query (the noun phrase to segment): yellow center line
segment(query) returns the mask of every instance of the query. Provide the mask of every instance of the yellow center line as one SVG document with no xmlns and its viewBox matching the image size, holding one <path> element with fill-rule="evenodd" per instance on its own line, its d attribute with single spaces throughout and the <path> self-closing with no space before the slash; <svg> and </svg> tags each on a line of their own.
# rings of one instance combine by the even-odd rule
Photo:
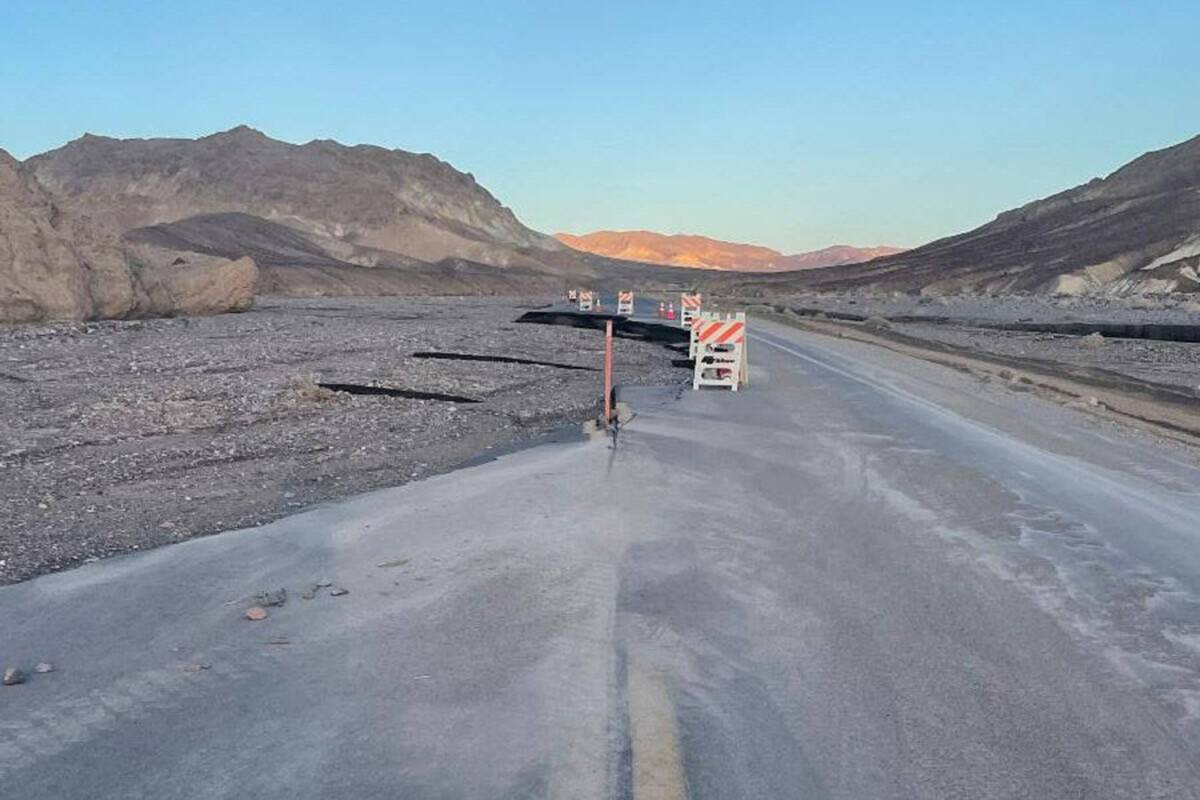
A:
<svg viewBox="0 0 1200 800">
<path fill-rule="evenodd" d="M 628 688 L 628 699 L 632 757 L 632 779 L 634 800 L 686 800 L 686 791 L 675 716 L 665 681 L 661 675 L 648 669 L 631 653 L 629 657 Z"/>
</svg>

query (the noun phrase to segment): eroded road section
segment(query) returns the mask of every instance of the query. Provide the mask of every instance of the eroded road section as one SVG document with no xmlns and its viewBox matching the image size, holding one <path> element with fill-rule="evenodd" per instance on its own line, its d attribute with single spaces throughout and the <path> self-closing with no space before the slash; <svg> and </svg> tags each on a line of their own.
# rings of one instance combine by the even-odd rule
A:
<svg viewBox="0 0 1200 800">
<path fill-rule="evenodd" d="M 750 339 L 751 388 L 743 393 L 628 391 L 637 414 L 613 451 L 605 441 L 538 447 L 463 471 L 329 505 L 273 524 L 103 562 L 0 589 L 0 638 L 6 658 L 54 661 L 57 671 L 0 691 L 0 783 L 5 797 L 822 798 L 1196 797 L 1200 774 L 1200 472 L 1191 453 L 1038 398 L 869 347 L 758 323 Z M 243 607 L 260 591 L 279 586 L 296 590 L 261 623 L 245 620 Z M 350 592 L 303 599 L 301 590 L 326 578 Z"/>
</svg>

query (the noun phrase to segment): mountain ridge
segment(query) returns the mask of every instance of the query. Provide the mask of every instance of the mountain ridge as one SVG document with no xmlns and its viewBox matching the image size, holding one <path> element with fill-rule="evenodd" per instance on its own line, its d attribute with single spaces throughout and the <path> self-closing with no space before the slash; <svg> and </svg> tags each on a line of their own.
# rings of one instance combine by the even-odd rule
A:
<svg viewBox="0 0 1200 800">
<path fill-rule="evenodd" d="M 652 264 L 666 264 L 683 267 L 735 271 L 769 272 L 816 268 L 867 261 L 880 256 L 902 252 L 903 248 L 881 246 L 862 248 L 845 245 L 836 245 L 810 252 L 788 255 L 764 246 L 720 240 L 698 234 L 666 234 L 645 230 L 602 230 L 579 235 L 558 232 L 553 236 L 561 243 L 578 250 L 604 256 Z"/>
<path fill-rule="evenodd" d="M 998 214 L 993 220 L 972 230 L 942 238 L 900 254 L 882 257 L 853 268 L 831 267 L 816 273 L 794 272 L 742 279 L 720 276 L 712 280 L 713 288 L 751 292 L 884 290 L 933 294 L 1031 292 L 1120 295 L 1200 291 L 1200 135 L 1174 145 L 1142 154 L 1103 176 Z"/>
<path fill-rule="evenodd" d="M 529 228 L 472 176 L 430 154 L 319 139 L 302 144 L 278 141 L 247 125 L 197 138 L 121 139 L 87 133 L 55 149 L 18 161 L 7 155 L 0 184 L 0 211 L 13 236 L 0 224 L 0 236 L 9 247 L 0 253 L 0 321 L 124 317 L 246 308 L 250 281 L 260 291 L 296 295 L 434 293 L 453 294 L 556 293 L 569 284 L 590 282 L 598 286 L 663 281 L 676 288 L 692 281 L 668 267 L 643 268 L 571 250 L 550 236 Z"/>
</svg>

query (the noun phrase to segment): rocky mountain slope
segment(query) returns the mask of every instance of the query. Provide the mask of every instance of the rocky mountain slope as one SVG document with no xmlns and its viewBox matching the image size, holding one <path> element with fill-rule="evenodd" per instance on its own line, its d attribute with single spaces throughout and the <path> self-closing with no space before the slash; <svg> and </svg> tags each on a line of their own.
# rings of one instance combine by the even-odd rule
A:
<svg viewBox="0 0 1200 800">
<path fill-rule="evenodd" d="M 294 146 L 244 126 L 198 139 L 117 139 L 88 135 L 21 163 L 6 158 L 7 180 L 0 188 L 0 204 L 36 210 L 37 225 L 23 219 L 12 231 L 38 231 L 23 248 L 42 248 L 33 264 L 0 265 L 0 320 L 147 316 L 157 313 L 190 313 L 181 291 L 200 287 L 203 272 L 239 263 L 238 291 L 251 268 L 259 292 L 294 295 L 428 293 L 485 294 L 559 290 L 576 282 L 609 289 L 621 285 L 684 287 L 694 278 L 667 267 L 647 267 L 577 252 L 525 226 L 472 177 L 431 156 L 365 145 L 346 146 L 325 139 Z M 48 281 L 89 285 L 55 297 L 30 289 Z M 206 284 L 203 307 L 219 310 L 220 287 Z M 240 297 L 229 309 L 244 306 Z"/>
<path fill-rule="evenodd" d="M 1026 291 L 1074 294 L 1097 293 L 1114 295 L 1200 291 L 1200 135 L 1175 146 L 1145 154 L 1105 177 L 1004 213 L 980 228 L 852 268 L 833 268 L 816 273 L 797 272 L 744 280 L 719 280 L 724 289 L 734 291 L 775 292 L 801 289 L 816 290 L 877 289 L 943 294 L 964 291 L 995 293 Z"/>
<path fill-rule="evenodd" d="M 195 140 L 183 139 L 122 140 L 86 135 L 61 148 L 30 158 L 25 167 L 63 208 L 91 214 L 99 224 L 120 231 L 181 220 L 192 215 L 236 212 L 276 221 L 316 237 L 365 248 L 381 248 L 426 261 L 455 257 L 489 256 L 500 265 L 522 262 L 519 248 L 553 251 L 562 249 L 552 238 L 528 229 L 470 176 L 431 156 L 365 145 L 351 147 L 323 139 L 299 146 L 275 140 L 244 126 Z"/>
<path fill-rule="evenodd" d="M 253 261 L 191 254 L 186 258 L 152 247 L 119 247 L 114 238 L 86 216 L 61 209 L 47 192 L 7 153 L 0 149 L 0 322 L 32 322 L 47 319 L 77 319 L 206 313 L 249 308 L 258 274 Z"/>
<path fill-rule="evenodd" d="M 555 234 L 556 239 L 574 249 L 608 257 L 632 261 L 694 268 L 754 272 L 768 272 L 816 268 L 862 262 L 881 256 L 902 252 L 901 248 L 887 247 L 860 248 L 840 245 L 800 254 L 786 255 L 767 247 L 721 241 L 698 235 L 668 235 L 647 231 L 598 231 L 581 235 L 562 233 Z"/>
</svg>

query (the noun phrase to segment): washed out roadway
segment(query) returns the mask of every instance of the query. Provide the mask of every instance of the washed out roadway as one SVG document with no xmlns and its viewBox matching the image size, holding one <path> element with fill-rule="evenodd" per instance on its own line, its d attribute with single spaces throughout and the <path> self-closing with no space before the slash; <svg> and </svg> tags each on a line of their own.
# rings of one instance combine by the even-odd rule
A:
<svg viewBox="0 0 1200 800">
<path fill-rule="evenodd" d="M 752 385 L 745 392 L 628 390 L 636 416 L 616 439 L 541 445 L 457 472 L 323 506 L 263 527 L 200 539 L 0 588 L 0 662 L 27 667 L 49 660 L 57 670 L 0 691 L 0 797 L 13 798 L 1192 798 L 1200 793 L 1200 476 L 1193 454 L 1042 399 L 870 347 L 755 322 L 750 347 Z M 290 598 L 261 623 L 243 619 L 252 594 L 284 586 Z M 303 589 L 327 577 L 350 594 L 302 599 Z"/>
</svg>

